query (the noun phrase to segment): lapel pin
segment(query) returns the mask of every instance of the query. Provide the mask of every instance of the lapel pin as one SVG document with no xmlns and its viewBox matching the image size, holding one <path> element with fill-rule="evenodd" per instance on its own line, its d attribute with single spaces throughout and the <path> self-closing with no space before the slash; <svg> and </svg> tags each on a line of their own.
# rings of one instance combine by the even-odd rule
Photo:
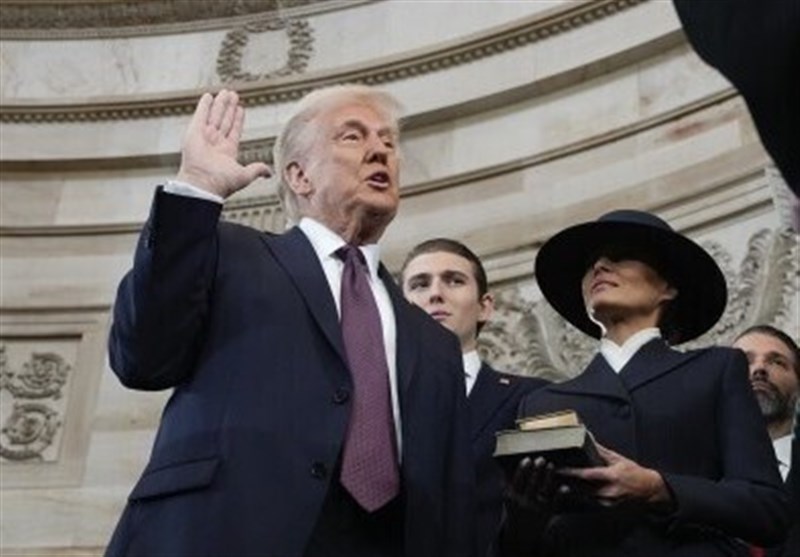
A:
<svg viewBox="0 0 800 557">
<path fill-rule="evenodd" d="M 505 385 L 510 385 L 511 382 L 509 378 L 503 377 L 499 379 L 500 384 Z"/>
</svg>

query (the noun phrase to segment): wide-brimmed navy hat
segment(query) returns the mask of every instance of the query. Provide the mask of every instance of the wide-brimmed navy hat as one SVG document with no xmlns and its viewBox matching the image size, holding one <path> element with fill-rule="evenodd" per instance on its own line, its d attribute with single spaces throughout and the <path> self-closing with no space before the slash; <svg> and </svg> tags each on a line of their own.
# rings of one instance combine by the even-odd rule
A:
<svg viewBox="0 0 800 557">
<path fill-rule="evenodd" d="M 678 291 L 677 297 L 669 303 L 668 322 L 662 323 L 662 333 L 670 343 L 677 344 L 697 338 L 714 326 L 724 312 L 727 299 L 726 281 L 714 259 L 698 244 L 673 230 L 665 221 L 649 213 L 636 210 L 618 210 L 605 214 L 594 221 L 576 225 L 563 230 L 549 239 L 538 252 L 535 264 L 535 275 L 543 295 L 558 313 L 574 326 L 592 337 L 600 338 L 602 334 L 600 326 L 589 318 L 582 295 L 582 280 L 589 266 L 608 249 L 620 251 L 651 266 Z M 669 334 L 665 334 L 665 326 L 669 326 Z"/>
</svg>

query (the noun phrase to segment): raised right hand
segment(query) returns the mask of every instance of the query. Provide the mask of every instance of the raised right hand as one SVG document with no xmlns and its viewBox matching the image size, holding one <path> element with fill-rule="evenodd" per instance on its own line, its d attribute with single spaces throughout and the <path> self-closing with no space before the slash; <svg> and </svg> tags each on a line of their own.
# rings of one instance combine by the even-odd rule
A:
<svg viewBox="0 0 800 557">
<path fill-rule="evenodd" d="M 255 162 L 245 166 L 241 165 L 237 159 L 244 121 L 244 109 L 239 104 L 239 99 L 236 92 L 224 89 L 215 95 L 208 93 L 202 94 L 183 139 L 181 163 L 177 179 L 225 198 L 250 184 L 258 177 L 270 177 L 271 171 L 264 162 Z"/>
</svg>

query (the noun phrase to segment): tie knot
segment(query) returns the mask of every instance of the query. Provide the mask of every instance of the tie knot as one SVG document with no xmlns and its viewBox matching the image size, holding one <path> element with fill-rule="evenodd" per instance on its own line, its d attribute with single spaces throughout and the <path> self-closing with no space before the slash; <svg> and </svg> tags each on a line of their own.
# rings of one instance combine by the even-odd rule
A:
<svg viewBox="0 0 800 557">
<path fill-rule="evenodd" d="M 363 253 L 357 246 L 350 244 L 347 244 L 336 250 L 335 255 L 346 264 L 349 262 L 352 264 L 356 264 L 366 269 L 366 260 Z"/>
</svg>

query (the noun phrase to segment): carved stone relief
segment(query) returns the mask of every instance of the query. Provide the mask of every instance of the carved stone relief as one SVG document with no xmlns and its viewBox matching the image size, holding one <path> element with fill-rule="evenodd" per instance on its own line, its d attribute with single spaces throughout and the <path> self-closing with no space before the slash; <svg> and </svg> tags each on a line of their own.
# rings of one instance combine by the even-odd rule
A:
<svg viewBox="0 0 800 557">
<path fill-rule="evenodd" d="M 26 342 L 10 345 L 6 342 L 0 345 L 0 397 L 3 403 L 0 413 L 0 461 L 23 461 L 52 462 L 58 460 L 59 451 L 73 367 L 67 362 L 72 356 L 63 355 L 70 348 L 62 343 L 47 347 L 44 352 L 39 344 L 35 348 Z"/>
<path fill-rule="evenodd" d="M 221 217 L 223 220 L 252 227 L 267 232 L 279 233 L 286 229 L 286 220 L 283 208 L 277 195 L 264 195 L 230 200 L 225 203 Z M 253 161 L 249 159 L 245 164 Z"/>
<path fill-rule="evenodd" d="M 683 350 L 716 344 L 728 345 L 738 332 L 756 323 L 766 323 L 781 327 L 797 327 L 797 310 L 800 299 L 800 242 L 797 234 L 787 229 L 776 230 L 762 229 L 748 239 L 746 255 L 735 269 L 732 254 L 716 241 L 702 244 L 714 257 L 726 276 L 728 288 L 728 303 L 725 313 L 713 329 L 699 339 L 679 346 Z M 480 339 L 482 355 L 500 369 L 557 380 L 569 379 L 582 371 L 596 351 L 596 341 L 577 330 L 560 317 L 544 299 L 534 300 L 532 278 L 495 292 L 496 308 L 494 317 L 484 330 Z M 797 336 L 798 330 L 788 330 L 789 334 Z"/>
<path fill-rule="evenodd" d="M 250 199 L 244 199 L 238 202 L 232 201 L 226 203 L 222 215 L 223 220 L 255 228 L 264 231 L 279 233 L 285 229 L 286 221 L 282 207 L 276 197 L 272 203 L 264 203 L 262 197 Z"/>
<path fill-rule="evenodd" d="M 104 367 L 108 317 L 106 312 L 69 312 L 35 313 L 4 311 L 0 313 L 0 473 L 2 477 L 1 490 L 35 487 L 80 485 L 84 473 L 98 388 Z"/>
<path fill-rule="evenodd" d="M 307 20 L 295 19 L 272 18 L 248 23 L 241 27 L 228 32 L 223 40 L 218 54 L 216 67 L 218 75 L 223 83 L 242 81 L 252 82 L 287 76 L 304 72 L 313 53 L 313 45 L 314 39 L 311 27 Z M 284 33 L 288 39 L 288 47 L 285 64 L 276 68 L 263 68 L 259 70 L 243 68 L 243 60 L 249 45 L 252 49 L 251 40 L 259 34 Z M 275 54 L 265 52 L 260 55 L 254 55 L 253 58 L 266 59 L 268 54 Z M 270 41 L 276 47 L 281 43 L 277 41 Z"/>
<path fill-rule="evenodd" d="M 275 13 L 283 10 L 316 4 L 323 4 L 322 0 L 240 0 L 221 2 L 190 0 L 149 0 L 145 2 L 113 2 L 103 1 L 32 3 L 27 0 L 6 0 L 3 5 L 0 30 L 48 30 L 51 34 L 54 30 L 75 29 L 146 27 L 196 23 L 208 20 L 213 21 L 228 18 Z"/>
</svg>

